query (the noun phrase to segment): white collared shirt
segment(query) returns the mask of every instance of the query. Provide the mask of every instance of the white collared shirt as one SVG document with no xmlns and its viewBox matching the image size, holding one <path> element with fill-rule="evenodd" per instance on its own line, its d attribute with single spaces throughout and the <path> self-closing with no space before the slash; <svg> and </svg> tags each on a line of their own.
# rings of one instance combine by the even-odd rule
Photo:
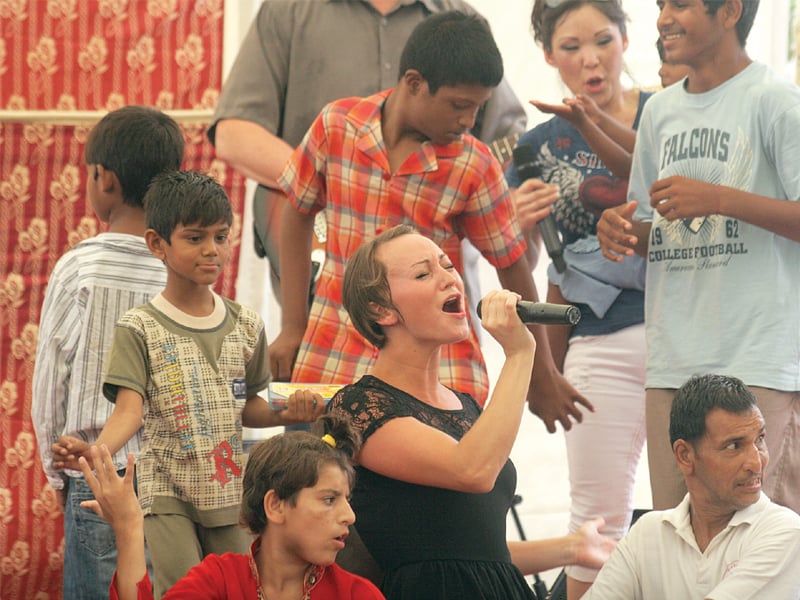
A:
<svg viewBox="0 0 800 600">
<path fill-rule="evenodd" d="M 688 494 L 676 508 L 666 511 L 654 511 L 643 515 L 620 542 L 587 594 L 585 600 L 657 600 L 661 598 L 687 600 L 795 600 L 800 599 L 800 516 L 788 509 L 774 504 L 763 493 L 756 503 L 735 513 L 726 527 L 713 538 L 704 552 L 699 549 L 691 525 L 689 511 L 690 499 Z"/>
</svg>

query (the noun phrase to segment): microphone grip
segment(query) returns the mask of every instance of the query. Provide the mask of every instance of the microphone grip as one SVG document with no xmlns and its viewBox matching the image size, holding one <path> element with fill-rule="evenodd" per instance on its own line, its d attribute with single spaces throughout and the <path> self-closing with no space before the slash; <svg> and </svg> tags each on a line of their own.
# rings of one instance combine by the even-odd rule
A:
<svg viewBox="0 0 800 600">
<path fill-rule="evenodd" d="M 522 322 L 527 323 L 549 324 L 560 325 L 575 325 L 580 321 L 581 315 L 580 311 L 576 306 L 564 304 L 543 303 L 521 300 L 517 302 L 516 311 Z M 479 301 L 476 308 L 478 317 L 482 316 L 481 309 L 482 301 Z"/>
<path fill-rule="evenodd" d="M 538 228 L 549 257 L 551 258 L 558 273 L 563 273 L 566 269 L 566 263 L 563 257 L 563 246 L 559 235 L 554 217 L 551 213 L 538 223 Z"/>
</svg>

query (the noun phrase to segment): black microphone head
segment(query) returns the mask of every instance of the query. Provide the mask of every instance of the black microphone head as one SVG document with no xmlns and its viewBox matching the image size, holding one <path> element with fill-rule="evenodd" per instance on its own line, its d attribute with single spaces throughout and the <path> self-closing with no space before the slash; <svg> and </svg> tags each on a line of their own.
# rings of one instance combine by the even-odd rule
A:
<svg viewBox="0 0 800 600">
<path fill-rule="evenodd" d="M 533 148 L 528 144 L 520 144 L 513 149 L 512 153 L 515 169 L 521 181 L 521 182 L 531 178 L 539 178 L 541 175 L 541 169 L 536 161 L 536 154 Z"/>
<path fill-rule="evenodd" d="M 512 155 L 515 163 L 532 163 L 536 161 L 536 155 L 532 146 L 528 144 L 518 144 L 513 150 Z"/>
</svg>

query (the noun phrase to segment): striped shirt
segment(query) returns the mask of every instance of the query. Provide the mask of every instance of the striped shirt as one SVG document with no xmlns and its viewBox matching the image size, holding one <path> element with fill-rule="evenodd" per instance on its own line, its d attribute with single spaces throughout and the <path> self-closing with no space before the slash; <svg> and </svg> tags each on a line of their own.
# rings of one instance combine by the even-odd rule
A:
<svg viewBox="0 0 800 600">
<path fill-rule="evenodd" d="M 524 254 L 525 248 L 500 165 L 481 142 L 467 134 L 459 141 L 443 146 L 426 142 L 392 174 L 381 130 L 381 109 L 391 89 L 369 97 L 343 99 L 329 104 L 317 117 L 278 180 L 293 206 L 303 215 L 323 211 L 327 220 L 326 258 L 292 377 L 293 381 L 349 384 L 357 380 L 373 364 L 377 351 L 355 331 L 342 305 L 341 287 L 346 261 L 363 242 L 396 225 L 407 223 L 439 245 L 461 273 L 464 267 L 460 241 L 465 236 L 496 269 L 511 266 Z M 488 379 L 475 330 L 466 341 L 442 348 L 441 379 L 446 386 L 471 394 L 482 405 L 488 397 Z"/>
<path fill-rule="evenodd" d="M 73 477 L 82 476 L 78 471 L 55 471 L 50 447 L 64 434 L 78 437 L 90 443 L 95 441 L 113 409 L 113 404 L 103 397 L 102 389 L 104 365 L 110 347 L 116 322 L 129 309 L 148 301 L 163 289 L 167 277 L 163 264 L 152 255 L 141 237 L 125 234 L 103 233 L 81 242 L 59 259 L 50 277 L 41 313 L 33 381 L 32 419 L 45 474 L 54 489 L 63 489 L 63 474 Z M 127 466 L 127 452 L 138 454 L 142 434 L 138 433 L 113 456 L 118 470 Z"/>
</svg>

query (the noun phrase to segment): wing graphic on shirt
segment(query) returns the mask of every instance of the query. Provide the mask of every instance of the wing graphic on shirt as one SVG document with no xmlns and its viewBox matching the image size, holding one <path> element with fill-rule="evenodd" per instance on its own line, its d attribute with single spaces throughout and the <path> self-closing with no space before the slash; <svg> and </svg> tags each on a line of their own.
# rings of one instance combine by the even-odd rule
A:
<svg viewBox="0 0 800 600">
<path fill-rule="evenodd" d="M 539 149 L 538 158 L 542 171 L 542 179 L 549 183 L 558 185 L 561 193 L 559 198 L 554 205 L 554 215 L 559 225 L 572 239 L 586 236 L 594 231 L 596 218 L 582 206 L 579 195 L 580 187 L 583 180 L 583 174 L 568 162 L 558 159 L 550 150 L 549 143 L 545 143 Z"/>
</svg>

